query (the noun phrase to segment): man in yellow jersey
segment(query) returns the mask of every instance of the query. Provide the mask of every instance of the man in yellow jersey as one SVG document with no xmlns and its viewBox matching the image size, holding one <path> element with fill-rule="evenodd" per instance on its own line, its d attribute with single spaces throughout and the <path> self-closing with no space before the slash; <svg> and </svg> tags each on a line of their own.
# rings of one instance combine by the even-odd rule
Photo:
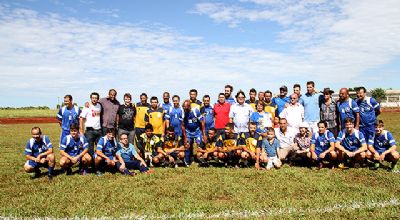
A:
<svg viewBox="0 0 400 220">
<path fill-rule="evenodd" d="M 250 98 L 244 102 L 248 104 L 254 109 L 252 110 L 256 111 L 256 105 L 257 101 L 256 98 L 257 92 L 253 87 L 251 90 L 250 88 L 249 94 Z"/>
<path fill-rule="evenodd" d="M 140 96 L 140 102 L 136 103 L 135 108 L 136 108 L 135 127 L 136 144 L 139 139 L 142 133 L 143 134 L 145 132 L 145 128 L 146 124 L 145 119 L 145 115 L 147 114 L 147 110 L 150 108 L 150 104 L 148 103 L 147 102 L 147 95 L 146 93 L 142 93 Z M 141 157 L 144 158 L 144 151 L 140 150 Z"/>
<path fill-rule="evenodd" d="M 238 160 L 240 157 L 242 150 L 243 143 L 242 142 L 238 133 L 234 133 L 234 124 L 232 123 L 228 123 L 225 128 L 225 132 L 222 136 L 222 143 L 223 143 L 222 147 L 218 147 L 218 158 L 224 162 L 226 167 L 228 164 L 233 165 L 237 165 Z"/>
<path fill-rule="evenodd" d="M 161 165 L 165 167 L 165 166 L 169 165 L 169 166 L 174 168 L 178 167 L 177 161 L 178 159 L 182 161 L 183 162 L 185 154 L 185 148 L 183 138 L 179 137 L 181 136 L 176 136 L 174 131 L 174 127 L 171 126 L 167 128 L 166 135 L 162 140 L 162 144 L 157 148 L 157 155 L 152 162 L 156 163 L 153 165 Z"/>
<path fill-rule="evenodd" d="M 241 135 L 241 139 L 243 139 L 245 144 L 243 147 L 243 150 L 241 154 L 241 159 L 240 164 L 243 168 L 249 166 L 249 163 L 253 163 L 253 165 L 256 161 L 257 148 L 261 148 L 262 140 L 262 136 L 258 133 L 256 132 L 257 126 L 255 122 L 250 122 L 249 125 L 249 132 L 247 133 L 242 133 Z M 262 157 L 262 161 L 263 163 L 266 157 L 265 151 Z"/>
<path fill-rule="evenodd" d="M 160 138 L 164 136 L 165 121 L 164 118 L 164 110 L 160 107 L 159 106 L 158 98 L 154 96 L 150 98 L 150 109 L 148 109 L 146 114 L 145 117 L 145 122 L 150 124 L 153 126 L 154 132 L 152 133 Z"/>
<path fill-rule="evenodd" d="M 156 150 L 160 147 L 162 143 L 159 137 L 153 134 L 153 128 L 151 124 L 147 124 L 145 127 L 145 133 L 141 134 L 137 142 L 138 149 L 143 152 L 144 157 L 142 157 L 146 162 L 147 166 L 152 166 L 153 163 L 157 164 L 158 163 L 158 159 L 156 158 L 157 154 Z"/>
<path fill-rule="evenodd" d="M 196 89 L 191 89 L 189 93 L 190 97 L 190 104 L 192 109 L 195 108 L 196 108 L 200 110 L 201 105 L 202 107 L 202 102 L 198 100 L 197 101 L 197 97 L 198 93 Z"/>
<path fill-rule="evenodd" d="M 266 92 L 265 90 L 265 95 L 264 110 L 265 112 L 269 112 L 272 116 L 272 118 L 274 118 L 276 114 L 277 107 L 272 101 L 272 92 L 268 90 Z"/>
<path fill-rule="evenodd" d="M 206 166 L 210 165 L 208 163 L 209 161 L 218 157 L 218 147 L 222 147 L 222 140 L 221 135 L 218 135 L 216 129 L 212 127 L 208 130 L 207 141 L 207 142 L 202 141 L 198 149 L 197 150 L 196 156 L 198 161 L 200 162 L 200 166 Z"/>
</svg>

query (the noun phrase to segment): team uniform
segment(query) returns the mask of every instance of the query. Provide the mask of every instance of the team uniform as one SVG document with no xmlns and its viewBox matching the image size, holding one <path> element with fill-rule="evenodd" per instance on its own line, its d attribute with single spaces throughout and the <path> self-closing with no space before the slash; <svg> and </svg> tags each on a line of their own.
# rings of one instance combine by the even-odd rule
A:
<svg viewBox="0 0 400 220">
<path fill-rule="evenodd" d="M 125 167 L 130 170 L 131 169 L 135 169 L 140 171 L 141 172 L 147 172 L 149 169 L 147 167 L 140 164 L 140 161 L 134 159 L 134 157 L 138 155 L 138 154 L 133 144 L 129 143 L 128 146 L 128 147 L 123 146 L 123 144 L 118 143 L 118 145 L 116 153 L 117 156 L 121 156 L 125 164 Z M 120 169 L 121 165 L 122 164 L 118 161 L 116 164 L 117 168 Z"/>
<path fill-rule="evenodd" d="M 262 142 L 262 136 L 260 135 L 256 132 L 253 134 L 249 133 L 242 133 L 241 135 L 241 139 L 245 141 L 243 141 L 245 146 L 246 146 L 247 150 L 255 154 L 257 153 L 257 148 L 261 148 Z"/>
<path fill-rule="evenodd" d="M 230 149 L 242 145 L 244 145 L 244 142 L 242 138 L 241 139 L 241 134 L 233 133 L 234 134 L 230 137 L 229 137 L 225 134 L 221 135 L 222 142 L 222 146 L 219 151 L 224 153 L 225 154 L 225 158 L 230 159 L 233 157 L 235 152 L 232 150 Z"/>
<path fill-rule="evenodd" d="M 360 148 L 362 144 L 366 144 L 366 142 L 363 134 L 359 131 L 355 129 L 354 130 L 352 134 L 345 133 L 347 132 L 344 130 L 340 131 L 340 132 L 337 138 L 336 142 L 340 142 L 343 147 L 347 150 L 351 152 L 355 152 L 356 151 Z"/>
<path fill-rule="evenodd" d="M 359 107 L 355 101 L 353 99 L 349 98 L 347 98 L 349 99 L 343 102 L 338 101 L 337 104 L 338 109 L 339 113 L 339 116 L 341 124 L 341 129 L 342 131 L 345 127 L 345 122 L 344 122 L 346 118 L 352 118 L 354 122 L 355 118 L 355 113 L 359 113 Z"/>
<path fill-rule="evenodd" d="M 148 109 L 146 114 L 145 115 L 145 122 L 150 123 L 153 127 L 154 134 L 160 137 L 163 133 L 164 125 L 164 112 L 162 108 L 153 109 L 149 108 L 151 109 Z"/>
<path fill-rule="evenodd" d="M 183 122 L 184 128 L 185 126 L 186 138 L 188 139 L 190 146 L 191 144 L 191 149 L 188 149 L 185 153 L 185 157 L 186 163 L 190 163 L 190 161 L 191 153 L 194 147 L 192 145 L 196 144 L 196 146 L 199 146 L 201 142 L 202 138 L 201 122 L 205 119 L 204 118 L 201 114 L 199 109 L 197 108 L 192 108 L 189 113 L 185 113 L 184 115 Z"/>
<path fill-rule="evenodd" d="M 146 124 L 145 117 L 145 116 L 147 113 L 148 109 L 150 109 L 150 104 L 148 103 L 143 104 L 140 102 L 138 102 L 135 106 L 136 110 L 135 125 L 135 134 L 137 141 L 140 137 L 140 135 L 144 133 Z"/>
<path fill-rule="evenodd" d="M 79 126 L 79 117 L 81 113 L 81 111 L 78 106 L 74 106 L 70 109 L 66 106 L 60 108 L 58 113 L 57 116 L 57 120 L 61 122 L 62 131 L 60 139 L 60 141 L 63 140 L 64 137 L 70 134 L 70 126 L 73 124 L 75 124 Z"/>
<path fill-rule="evenodd" d="M 282 98 L 278 96 L 279 97 L 274 97 L 272 100 L 272 104 L 276 106 L 277 108 L 277 115 L 281 115 L 280 114 L 283 110 L 285 107 L 286 103 L 289 103 L 290 101 L 290 97 L 286 96 L 283 98 Z"/>
<path fill-rule="evenodd" d="M 162 103 L 161 107 L 162 107 L 163 110 L 165 115 L 168 114 L 169 111 L 172 106 L 173 108 L 173 106 L 170 102 L 168 103 Z"/>
<path fill-rule="evenodd" d="M 274 119 L 275 117 L 275 115 L 277 108 L 276 104 L 272 103 L 272 101 L 269 103 L 265 102 L 264 111 L 270 113 L 272 118 Z"/>
<path fill-rule="evenodd" d="M 39 142 L 35 142 L 37 141 L 33 138 L 29 139 L 29 140 L 26 145 L 24 153 L 25 155 L 29 155 L 35 157 L 36 157 L 40 154 L 52 148 L 52 144 L 47 136 L 43 135 L 42 134 L 41 141 Z M 48 165 L 47 163 L 43 164 L 42 163 L 38 163 L 32 160 L 27 160 L 26 163 L 27 164 L 32 167 L 36 169 L 40 168 L 41 167 L 48 167 Z"/>
<path fill-rule="evenodd" d="M 169 151 L 174 148 L 179 148 L 185 145 L 184 144 L 183 138 L 182 138 L 179 136 L 175 136 L 174 139 L 172 139 L 167 136 L 166 135 L 162 141 L 161 147 L 162 145 L 162 150 L 165 152 Z M 178 159 L 178 155 L 179 151 L 175 151 L 169 154 L 169 155 L 173 157 L 176 161 Z"/>
<path fill-rule="evenodd" d="M 140 135 L 138 142 L 138 147 L 142 152 L 142 156 L 145 160 L 149 158 L 157 156 L 157 152 L 156 151 L 159 146 L 160 148 L 162 143 L 160 139 L 157 135 L 153 135 L 150 137 L 147 136 L 146 133 L 144 133 Z"/>
<path fill-rule="evenodd" d="M 317 160 L 320 160 L 320 154 L 324 152 L 330 148 L 331 143 L 335 143 L 335 138 L 333 134 L 333 133 L 328 130 L 326 130 L 324 134 L 320 134 L 319 132 L 316 132 L 312 135 L 311 144 L 315 144 L 313 145 L 315 146 L 314 151 L 317 156 Z"/>
<path fill-rule="evenodd" d="M 222 138 L 221 135 L 215 135 L 214 138 L 210 139 L 208 136 L 207 143 L 201 142 L 200 146 L 199 146 L 200 148 L 208 153 L 212 152 L 223 146 Z M 211 154 L 207 157 L 211 159 L 212 159 L 213 155 L 214 154 Z"/>
<path fill-rule="evenodd" d="M 196 109 L 200 109 L 202 105 L 202 102 L 198 100 L 192 101 L 194 100 L 190 100 L 190 103 L 191 109 L 198 108 Z"/>
<path fill-rule="evenodd" d="M 381 154 L 390 148 L 396 145 L 396 141 L 394 140 L 393 136 L 389 131 L 385 130 L 383 130 L 381 135 L 379 135 L 375 134 L 373 137 L 368 140 L 368 144 L 374 147 L 375 150 L 380 154 Z"/>
<path fill-rule="evenodd" d="M 96 150 L 102 151 L 104 155 L 110 159 L 110 160 L 114 160 L 115 158 L 116 153 L 118 145 L 117 146 L 117 142 L 115 138 L 112 140 L 110 140 L 106 137 L 108 136 L 101 137 L 97 145 Z M 95 154 L 95 158 L 99 155 Z M 103 162 L 106 163 L 105 159 Z"/>
<path fill-rule="evenodd" d="M 248 100 L 246 100 L 245 103 L 249 104 L 253 109 L 253 111 L 257 111 L 256 107 L 258 102 L 258 100 L 251 101 L 250 99 Z"/>
<path fill-rule="evenodd" d="M 266 133 L 268 129 L 272 127 L 272 117 L 270 113 L 266 112 L 253 112 L 251 116 L 250 117 L 250 121 L 256 123 L 257 128 L 256 131 L 258 133 Z"/>
<path fill-rule="evenodd" d="M 205 124 L 205 133 L 207 134 L 209 129 L 213 127 L 214 127 L 214 117 L 213 108 L 210 104 L 209 106 L 202 106 L 200 109 L 200 113 L 204 116 Z"/>
<path fill-rule="evenodd" d="M 60 146 L 60 150 L 62 150 L 66 152 L 69 155 L 73 157 L 75 157 L 82 153 L 85 149 L 88 149 L 88 143 L 85 137 L 86 136 L 81 135 L 75 140 L 71 135 L 67 135 L 61 142 Z"/>
<path fill-rule="evenodd" d="M 359 129 L 364 135 L 367 141 L 368 140 L 374 137 L 375 131 L 375 125 L 374 125 L 377 118 L 376 115 L 376 111 L 380 110 L 380 106 L 379 104 L 374 98 L 370 97 L 366 97 L 362 100 L 358 99 L 355 100 L 359 108 L 360 114 L 360 125 Z"/>
<path fill-rule="evenodd" d="M 227 98 L 226 99 L 225 101 L 231 105 L 235 104 L 236 103 L 235 99 L 231 96 Z"/>
<path fill-rule="evenodd" d="M 168 120 L 169 122 L 169 126 L 173 126 L 174 128 L 174 132 L 176 136 L 182 136 L 182 127 L 181 127 L 183 120 L 184 115 L 184 111 L 182 107 L 174 108 L 176 107 L 172 106 L 165 115 L 165 120 Z"/>
</svg>

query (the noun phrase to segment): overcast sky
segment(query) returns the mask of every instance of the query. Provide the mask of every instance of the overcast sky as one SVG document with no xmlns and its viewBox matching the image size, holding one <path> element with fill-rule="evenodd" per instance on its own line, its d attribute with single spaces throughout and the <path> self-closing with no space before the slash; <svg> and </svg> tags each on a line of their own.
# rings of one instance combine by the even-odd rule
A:
<svg viewBox="0 0 400 220">
<path fill-rule="evenodd" d="M 54 107 L 65 94 L 71 94 L 79 105 L 86 101 L 91 91 L 98 91 L 103 98 L 111 87 L 117 89 L 120 101 L 124 92 L 131 92 L 136 103 L 142 91 L 160 98 L 164 90 L 187 98 L 190 88 L 197 88 L 200 96 L 210 93 L 213 103 L 226 84 L 233 84 L 235 91 L 248 90 L 253 87 L 259 90 L 272 90 L 275 94 L 281 85 L 287 85 L 290 91 L 294 83 L 299 83 L 305 88 L 307 80 L 315 80 L 318 91 L 328 86 L 336 91 L 341 87 L 365 86 L 369 89 L 378 87 L 400 89 L 400 0 L 364 0 L 347 1 L 325 0 L 249 0 L 227 1 L 210 0 L 200 1 L 180 0 L 112 1 L 72 0 L 68 1 L 54 0 L 0 1 L 0 91 L 2 95 L 0 106 L 32 106 L 45 105 Z"/>
</svg>

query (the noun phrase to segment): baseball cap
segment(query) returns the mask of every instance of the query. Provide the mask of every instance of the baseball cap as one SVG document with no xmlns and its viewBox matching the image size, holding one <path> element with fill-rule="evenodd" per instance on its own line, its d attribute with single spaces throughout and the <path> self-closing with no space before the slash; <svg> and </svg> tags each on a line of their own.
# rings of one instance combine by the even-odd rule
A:
<svg viewBox="0 0 400 220">
<path fill-rule="evenodd" d="M 288 88 L 284 85 L 283 84 L 280 88 L 280 90 L 288 91 Z"/>
<path fill-rule="evenodd" d="M 332 90 L 328 87 L 329 88 L 324 88 L 324 90 L 320 93 L 327 94 L 332 94 L 335 92 Z"/>
</svg>

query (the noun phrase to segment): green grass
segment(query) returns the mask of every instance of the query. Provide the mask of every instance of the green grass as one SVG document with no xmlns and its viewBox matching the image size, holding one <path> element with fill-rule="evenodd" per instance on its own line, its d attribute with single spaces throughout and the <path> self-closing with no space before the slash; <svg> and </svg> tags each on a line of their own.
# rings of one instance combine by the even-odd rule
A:
<svg viewBox="0 0 400 220">
<path fill-rule="evenodd" d="M 23 172 L 22 167 L 25 161 L 23 151 L 26 141 L 30 136 L 30 128 L 34 125 L 24 124 L 22 125 L 0 125 L 0 196 L 0 216 L 29 217 L 105 217 L 154 217 L 188 218 L 188 214 L 196 213 L 202 218 L 210 216 L 229 219 L 233 217 L 220 215 L 229 212 L 234 216 L 237 211 L 245 211 L 264 212 L 264 215 L 249 216 L 250 218 L 315 219 L 328 218 L 357 219 L 397 219 L 400 213 L 400 175 L 387 172 L 383 169 L 373 171 L 367 169 L 333 170 L 324 169 L 320 171 L 297 167 L 284 167 L 280 170 L 264 171 L 257 171 L 253 169 L 200 168 L 196 167 L 172 169 L 156 169 L 156 174 L 131 177 L 107 173 L 102 178 L 94 175 L 83 176 L 75 175 L 71 176 L 59 175 L 50 184 L 46 178 L 30 179 L 30 175 Z M 387 129 L 391 130 L 398 139 L 400 114 L 385 114 L 381 117 L 385 120 Z M 41 124 L 43 132 L 51 137 L 53 145 L 57 146 L 60 130 L 58 124 Z M 393 203 L 384 207 L 378 205 L 370 206 L 371 202 L 387 202 L 392 199 Z M 323 212 L 326 208 L 332 208 L 328 214 Z M 244 218 L 242 214 L 235 217 Z M 56 155 L 59 160 L 58 149 Z"/>
<path fill-rule="evenodd" d="M 0 118 L 11 118 L 30 117 L 56 117 L 57 113 L 57 110 L 53 109 L 30 109 L 26 110 L 24 109 L 10 110 L 6 110 L 2 109 L 4 110 L 0 110 Z"/>
</svg>

